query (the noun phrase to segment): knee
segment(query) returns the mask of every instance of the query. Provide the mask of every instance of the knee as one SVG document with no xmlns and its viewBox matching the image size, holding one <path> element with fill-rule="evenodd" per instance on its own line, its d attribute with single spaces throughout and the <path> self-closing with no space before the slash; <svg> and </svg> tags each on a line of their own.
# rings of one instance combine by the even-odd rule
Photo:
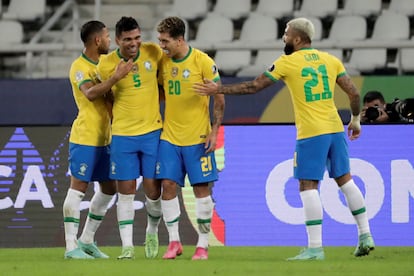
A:
<svg viewBox="0 0 414 276">
<path fill-rule="evenodd" d="M 162 181 L 162 198 L 166 200 L 176 197 L 177 191 L 177 185 L 174 181 L 165 179 L 165 180 Z"/>
</svg>

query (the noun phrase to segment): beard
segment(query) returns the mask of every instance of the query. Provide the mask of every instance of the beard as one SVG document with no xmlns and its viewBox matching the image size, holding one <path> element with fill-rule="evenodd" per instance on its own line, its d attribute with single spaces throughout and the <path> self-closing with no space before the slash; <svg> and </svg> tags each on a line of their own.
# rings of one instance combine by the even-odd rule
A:
<svg viewBox="0 0 414 276">
<path fill-rule="evenodd" d="M 109 50 L 108 47 L 101 46 L 97 48 L 99 49 L 98 50 L 99 54 L 108 54 Z"/>
<path fill-rule="evenodd" d="M 288 55 L 292 54 L 294 52 L 294 48 L 293 44 L 290 44 L 286 43 L 284 49 L 285 54 Z"/>
</svg>

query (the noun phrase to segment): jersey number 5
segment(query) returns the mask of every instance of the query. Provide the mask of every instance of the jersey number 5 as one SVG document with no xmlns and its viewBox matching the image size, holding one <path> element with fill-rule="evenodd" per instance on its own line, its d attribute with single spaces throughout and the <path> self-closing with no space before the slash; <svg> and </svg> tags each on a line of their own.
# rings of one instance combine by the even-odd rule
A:
<svg viewBox="0 0 414 276">
<path fill-rule="evenodd" d="M 302 77 L 306 77 L 311 76 L 311 79 L 305 82 L 304 87 L 306 102 L 316 101 L 321 100 L 328 99 L 332 98 L 332 92 L 329 87 L 328 77 L 325 65 L 320 65 L 317 70 L 311 67 L 306 67 L 302 69 Z M 323 93 L 315 93 L 311 90 L 318 85 L 320 80 L 322 80 L 323 88 Z"/>
</svg>

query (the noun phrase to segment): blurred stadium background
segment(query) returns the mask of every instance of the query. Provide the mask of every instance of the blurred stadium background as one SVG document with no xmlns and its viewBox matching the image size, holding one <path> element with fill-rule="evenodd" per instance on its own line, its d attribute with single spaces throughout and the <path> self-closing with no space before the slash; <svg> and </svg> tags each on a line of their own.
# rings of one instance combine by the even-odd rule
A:
<svg viewBox="0 0 414 276">
<path fill-rule="evenodd" d="M 186 20 L 188 28 L 188 39 L 193 46 L 203 49 L 215 58 L 223 75 L 243 77 L 255 76 L 263 71 L 281 52 L 283 48 L 282 36 L 287 20 L 299 16 L 309 17 L 315 24 L 317 31 L 313 46 L 328 51 L 337 56 L 344 62 L 350 75 L 396 75 L 409 74 L 414 71 L 414 42 L 413 35 L 414 1 L 408 0 L 220 0 L 2 0 L 0 11 L 0 78 L 65 78 L 72 60 L 79 55 L 82 46 L 79 37 L 79 27 L 88 20 L 95 19 L 102 20 L 110 28 L 113 40 L 112 47 L 116 47 L 114 36 L 115 23 L 122 16 L 134 16 L 141 25 L 144 40 L 157 41 L 155 27 L 159 20 L 168 15 L 177 15 Z"/>
</svg>

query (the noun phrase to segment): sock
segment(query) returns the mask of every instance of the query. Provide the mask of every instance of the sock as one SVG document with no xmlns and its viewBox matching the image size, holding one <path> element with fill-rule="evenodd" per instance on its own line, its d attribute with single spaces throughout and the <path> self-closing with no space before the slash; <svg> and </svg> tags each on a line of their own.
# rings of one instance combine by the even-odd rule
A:
<svg viewBox="0 0 414 276">
<path fill-rule="evenodd" d="M 133 246 L 133 225 L 135 212 L 133 204 L 135 194 L 122 194 L 118 193 L 117 214 L 118 223 L 119 227 L 120 235 L 122 243 L 122 247 Z"/>
<path fill-rule="evenodd" d="M 63 204 L 63 208 L 64 226 L 66 246 L 66 251 L 70 251 L 77 248 L 77 236 L 79 227 L 80 215 L 80 204 L 85 194 L 79 191 L 69 188 L 66 197 Z"/>
<path fill-rule="evenodd" d="M 163 218 L 169 234 L 169 241 L 180 241 L 179 232 L 180 207 L 178 197 L 176 197 L 170 200 L 161 200 L 161 204 L 162 208 Z"/>
<path fill-rule="evenodd" d="M 208 248 L 208 240 L 210 231 L 211 221 L 214 205 L 211 195 L 203 198 L 196 198 L 196 214 L 198 226 L 198 238 L 197 247 Z"/>
<path fill-rule="evenodd" d="M 340 187 L 346 199 L 349 208 L 357 224 L 358 230 L 359 235 L 367 233 L 370 233 L 370 228 L 369 224 L 363 196 L 360 190 L 352 179 Z"/>
<path fill-rule="evenodd" d="M 145 204 L 147 212 L 147 224 L 146 233 L 153 234 L 154 234 L 158 233 L 158 228 L 160 220 L 162 215 L 161 204 L 161 198 L 159 198 L 155 200 L 149 199 L 151 198 L 146 197 L 146 202 Z"/>
<path fill-rule="evenodd" d="M 313 248 L 322 247 L 322 223 L 323 213 L 321 201 L 319 195 L 318 190 L 312 189 L 313 190 L 308 190 L 300 192 L 300 196 L 303 204 L 305 219 L 306 228 L 308 237 L 308 247 Z"/>
<path fill-rule="evenodd" d="M 112 199 L 113 195 L 106 195 L 99 190 L 95 192 L 95 193 L 91 201 L 90 209 L 86 221 L 83 231 L 79 239 L 82 242 L 86 244 L 90 244 L 94 242 L 94 238 L 95 234 L 103 219 L 107 211 L 108 205 Z"/>
</svg>

